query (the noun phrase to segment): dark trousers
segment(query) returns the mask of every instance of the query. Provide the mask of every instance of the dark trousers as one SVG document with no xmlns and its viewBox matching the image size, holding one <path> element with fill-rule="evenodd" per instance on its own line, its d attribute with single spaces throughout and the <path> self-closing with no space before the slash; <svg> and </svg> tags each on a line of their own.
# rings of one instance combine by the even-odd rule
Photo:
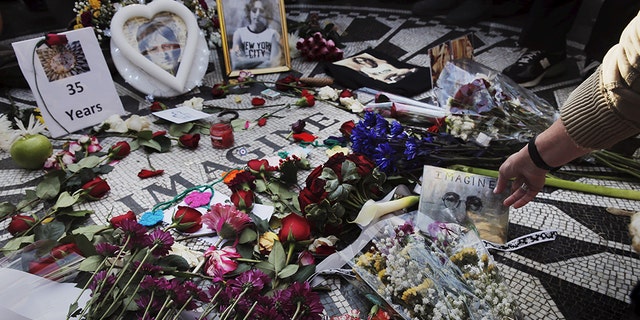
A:
<svg viewBox="0 0 640 320">
<path fill-rule="evenodd" d="M 560 52 L 564 52 L 566 48 L 567 35 L 572 27 L 582 2 L 581 0 L 534 0 L 531 6 L 525 25 L 522 30 L 519 40 L 519 46 L 534 50 L 541 50 L 555 53 Z"/>
<path fill-rule="evenodd" d="M 608 50 L 614 45 L 619 42 L 620 36 L 622 32 L 629 22 L 637 15 L 640 8 L 640 0 L 605 0 L 601 6 L 594 24 L 589 38 L 584 50 L 587 58 L 601 61 Z"/>
</svg>

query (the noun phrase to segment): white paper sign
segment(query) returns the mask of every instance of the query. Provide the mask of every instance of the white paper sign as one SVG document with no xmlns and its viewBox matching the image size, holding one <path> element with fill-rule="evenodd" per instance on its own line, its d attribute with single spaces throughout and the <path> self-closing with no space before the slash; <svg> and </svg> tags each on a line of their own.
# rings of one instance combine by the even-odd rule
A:
<svg viewBox="0 0 640 320">
<path fill-rule="evenodd" d="M 206 118 L 212 115 L 187 107 L 178 107 L 160 111 L 152 113 L 158 117 L 177 124 L 181 124 L 187 122 L 193 121 Z"/>
<path fill-rule="evenodd" d="M 109 70 L 94 32 L 90 27 L 61 33 L 67 36 L 68 44 L 49 46 L 43 44 L 36 46 L 43 38 L 38 38 L 12 43 L 22 72 L 32 91 L 43 116 L 45 123 L 53 137 L 58 137 L 82 129 L 99 124 L 113 114 L 125 115 L 125 111 L 116 90 Z"/>
</svg>

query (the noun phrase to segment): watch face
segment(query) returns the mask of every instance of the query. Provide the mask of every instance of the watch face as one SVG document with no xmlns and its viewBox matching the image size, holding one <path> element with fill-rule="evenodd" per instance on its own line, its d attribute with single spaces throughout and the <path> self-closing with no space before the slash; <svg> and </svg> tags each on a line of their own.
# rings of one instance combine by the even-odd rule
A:
<svg viewBox="0 0 640 320">
<path fill-rule="evenodd" d="M 36 49 L 37 55 L 47 77 L 50 82 L 63 79 L 75 75 L 88 72 L 90 69 L 81 45 L 79 41 L 74 41 L 67 44 L 48 47 L 43 47 Z"/>
</svg>

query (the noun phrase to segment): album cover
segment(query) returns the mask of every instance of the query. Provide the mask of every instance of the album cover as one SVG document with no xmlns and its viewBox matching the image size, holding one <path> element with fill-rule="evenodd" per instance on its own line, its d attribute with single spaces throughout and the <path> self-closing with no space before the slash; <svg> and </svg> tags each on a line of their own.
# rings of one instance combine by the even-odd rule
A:
<svg viewBox="0 0 640 320">
<path fill-rule="evenodd" d="M 426 231 L 430 223 L 434 221 L 460 224 L 466 226 L 470 226 L 476 229 L 482 239 L 496 243 L 506 243 L 509 220 L 509 208 L 502 204 L 509 193 L 509 188 L 501 194 L 493 194 L 498 179 L 491 177 L 427 165 L 423 170 L 423 176 L 419 206 L 416 222 L 420 229 Z"/>
</svg>

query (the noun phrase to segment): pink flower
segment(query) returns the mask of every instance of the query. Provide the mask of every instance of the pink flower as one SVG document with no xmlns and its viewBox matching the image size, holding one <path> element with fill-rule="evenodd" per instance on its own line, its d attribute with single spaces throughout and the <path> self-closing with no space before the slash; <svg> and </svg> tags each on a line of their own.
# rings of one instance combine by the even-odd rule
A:
<svg viewBox="0 0 640 320">
<path fill-rule="evenodd" d="M 217 203 L 209 209 L 209 211 L 203 215 L 202 220 L 205 225 L 216 232 L 221 238 L 228 239 L 235 238 L 237 234 L 241 231 L 251 222 L 251 218 L 245 213 L 236 209 L 234 206 Z"/>
<path fill-rule="evenodd" d="M 223 275 L 233 271 L 237 268 L 238 263 L 232 259 L 235 258 L 240 258 L 241 256 L 234 247 L 229 246 L 218 249 L 214 246 L 210 246 L 205 253 L 204 256 L 207 260 L 205 266 L 205 273 L 210 276 L 215 277 L 222 277 Z"/>
<path fill-rule="evenodd" d="M 194 208 L 203 206 L 209 204 L 212 194 L 211 192 L 202 192 L 194 191 L 185 197 L 184 202 L 189 206 Z"/>
<path fill-rule="evenodd" d="M 315 263 L 315 259 L 313 255 L 310 251 L 306 250 L 303 250 L 298 256 L 298 264 L 301 266 L 306 266 L 311 265 Z"/>
</svg>

